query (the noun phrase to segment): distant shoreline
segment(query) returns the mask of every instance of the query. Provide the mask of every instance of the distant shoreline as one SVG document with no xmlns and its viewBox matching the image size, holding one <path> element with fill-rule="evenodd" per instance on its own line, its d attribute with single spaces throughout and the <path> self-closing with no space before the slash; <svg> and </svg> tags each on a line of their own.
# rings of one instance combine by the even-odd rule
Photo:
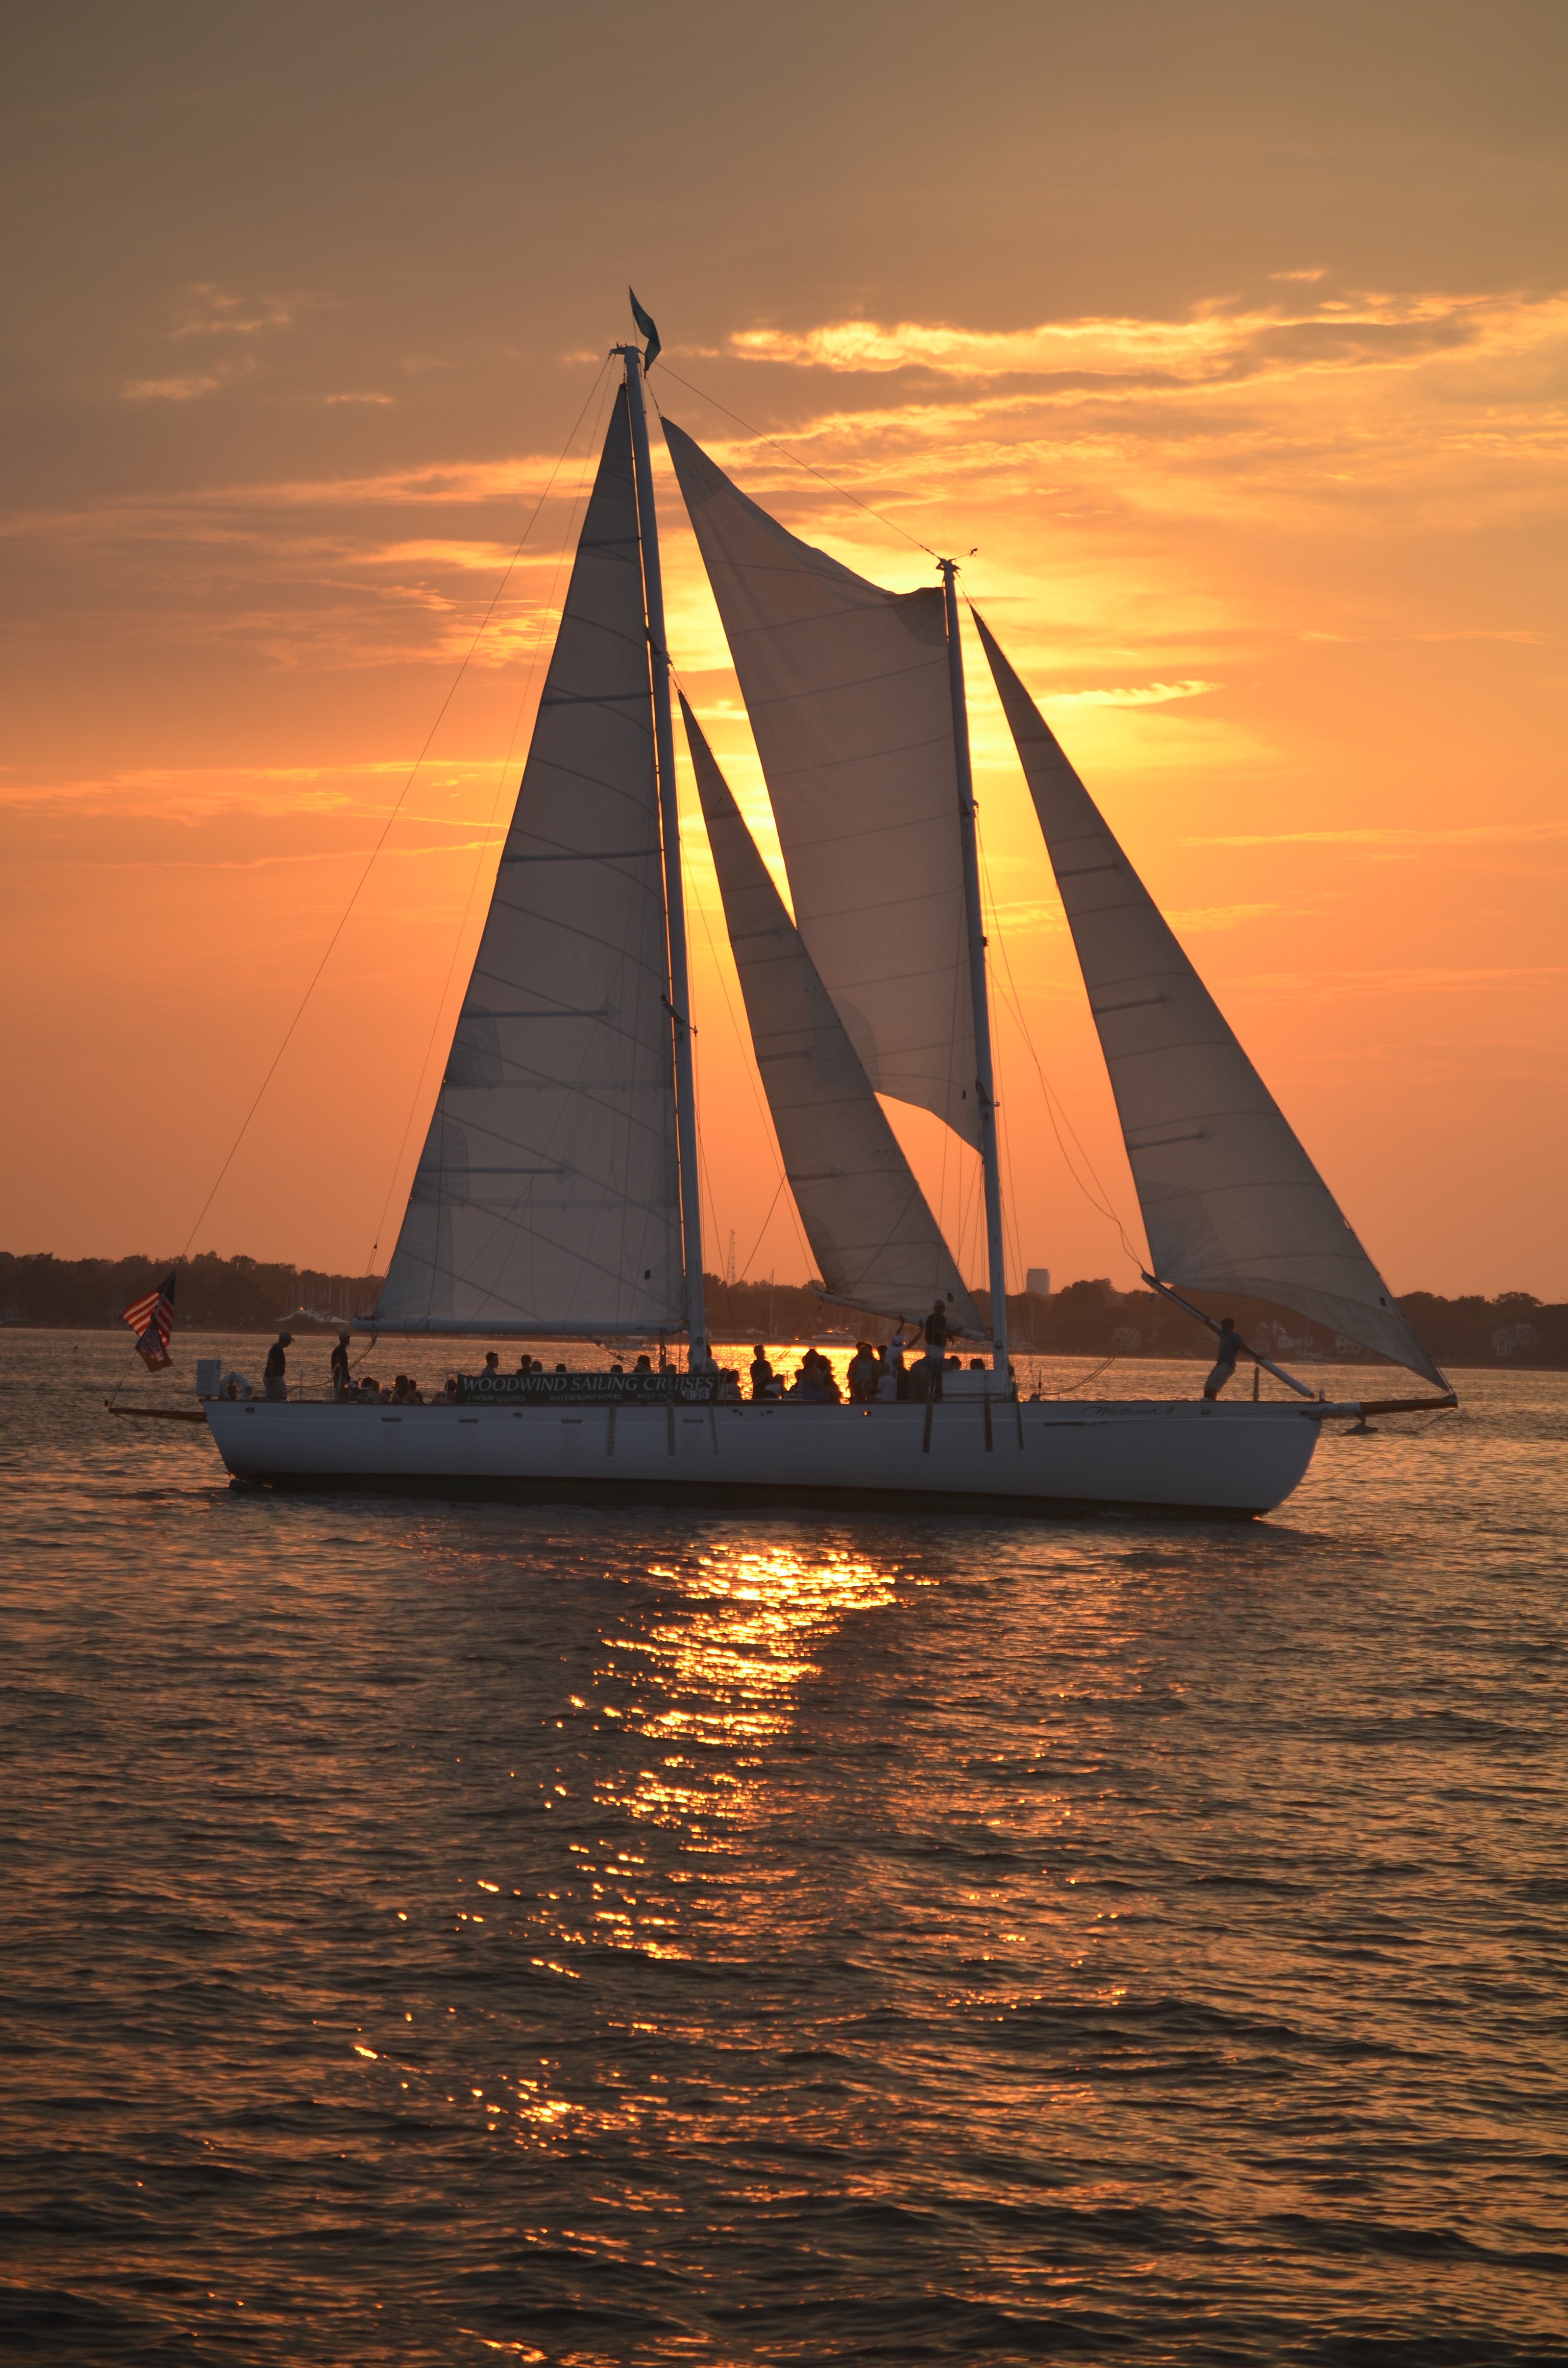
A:
<svg viewBox="0 0 1568 2368">
<path fill-rule="evenodd" d="M 346 1275 L 205 1252 L 189 1258 L 63 1259 L 0 1251 L 0 1330 L 111 1335 L 120 1327 L 121 1311 L 173 1275 L 176 1337 L 272 1336 L 284 1325 L 304 1342 L 351 1322 L 363 1340 L 386 1282 L 382 1274 Z M 1201 1364 L 1210 1354 L 1211 1340 L 1192 1312 L 1142 1286 L 1123 1291 L 1101 1278 L 1074 1281 L 1046 1295 L 1008 1293 L 1007 1326 L 1015 1356 Z M 1525 1292 L 1453 1298 L 1413 1291 L 1393 1300 L 1435 1365 L 1446 1371 L 1568 1369 L 1568 1304 L 1544 1304 Z M 820 1285 L 730 1280 L 710 1273 L 703 1276 L 707 1328 L 715 1342 L 756 1341 L 801 1346 L 827 1335 L 884 1343 L 893 1337 L 897 1319 L 847 1308 Z M 1189 1285 L 1183 1293 L 1209 1324 L 1230 1315 L 1251 1349 L 1288 1368 L 1393 1366 L 1364 1347 L 1326 1314 L 1316 1318 L 1266 1301 Z M 988 1293 L 971 1290 L 972 1338 L 950 1344 L 967 1357 L 984 1348 L 991 1329 Z M 418 1355 L 420 1336 L 387 1331 L 383 1354 Z M 438 1349 L 449 1359 L 467 1353 L 454 1342 Z M 921 1324 L 924 1310 L 904 1310 L 904 1320 Z"/>
</svg>

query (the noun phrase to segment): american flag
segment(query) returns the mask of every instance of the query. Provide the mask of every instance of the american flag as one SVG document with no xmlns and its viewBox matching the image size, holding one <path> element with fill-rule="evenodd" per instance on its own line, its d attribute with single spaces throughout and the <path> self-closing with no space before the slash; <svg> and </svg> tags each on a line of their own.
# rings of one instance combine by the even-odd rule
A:
<svg viewBox="0 0 1568 2368">
<path fill-rule="evenodd" d="M 124 1309 L 122 1320 L 138 1335 L 137 1349 L 151 1371 L 160 1370 L 173 1362 L 166 1351 L 174 1319 L 174 1299 L 177 1270 L 173 1270 L 160 1286 Z"/>
</svg>

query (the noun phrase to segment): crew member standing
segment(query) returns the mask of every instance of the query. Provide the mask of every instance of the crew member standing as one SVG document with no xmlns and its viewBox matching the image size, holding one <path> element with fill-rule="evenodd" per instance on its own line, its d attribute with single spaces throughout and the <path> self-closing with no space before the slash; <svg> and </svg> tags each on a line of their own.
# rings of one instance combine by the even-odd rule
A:
<svg viewBox="0 0 1568 2368">
<path fill-rule="evenodd" d="M 1238 1356 L 1246 1351 L 1246 1345 L 1236 1329 L 1233 1318 L 1228 1315 L 1221 1321 L 1216 1361 L 1205 1383 L 1202 1395 L 1206 1401 L 1216 1401 L 1221 1391 L 1233 1376 Z"/>
<path fill-rule="evenodd" d="M 349 1353 L 350 1333 L 346 1330 L 340 1332 L 336 1345 L 332 1353 L 330 1363 L 332 1390 L 335 1400 L 340 1402 L 347 1397 L 350 1387 Z"/>
<path fill-rule="evenodd" d="M 267 1401 L 283 1401 L 287 1396 L 285 1349 L 292 1343 L 292 1336 L 282 1330 L 268 1353 L 264 1371 L 265 1396 Z"/>
</svg>

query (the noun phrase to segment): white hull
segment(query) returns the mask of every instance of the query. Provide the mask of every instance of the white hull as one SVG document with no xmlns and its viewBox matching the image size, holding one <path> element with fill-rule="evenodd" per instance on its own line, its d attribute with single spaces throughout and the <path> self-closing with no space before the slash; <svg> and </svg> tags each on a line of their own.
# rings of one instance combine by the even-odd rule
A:
<svg viewBox="0 0 1568 2368">
<path fill-rule="evenodd" d="M 205 1410 L 222 1461 L 238 1480 L 289 1488 L 345 1488 L 455 1497 L 676 1499 L 690 1503 L 806 1504 L 913 1509 L 954 1506 L 1044 1515 L 1094 1508 L 1250 1517 L 1276 1508 L 1301 1481 L 1318 1440 L 1322 1412 L 1278 1403 L 1125 1402 L 990 1402 L 968 1395 L 935 1405 L 647 1406 L 407 1407 L 207 1401 Z"/>
</svg>

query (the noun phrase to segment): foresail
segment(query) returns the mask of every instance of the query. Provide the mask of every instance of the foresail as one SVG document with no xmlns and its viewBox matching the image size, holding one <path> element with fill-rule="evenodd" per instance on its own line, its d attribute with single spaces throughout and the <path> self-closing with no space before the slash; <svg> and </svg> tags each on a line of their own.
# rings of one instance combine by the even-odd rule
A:
<svg viewBox="0 0 1568 2368">
<path fill-rule="evenodd" d="M 722 621 L 769 790 L 800 932 L 875 1089 L 933 1111 L 973 1144 L 979 1134 L 951 708 L 941 590 L 890 594 L 793 536 L 743 494 L 680 428 L 665 418 L 665 433 Z"/>
<path fill-rule="evenodd" d="M 387 1326 L 452 1322 L 621 1332 L 679 1325 L 684 1309 L 667 959 L 648 651 L 627 396 L 621 390 L 610 422 L 494 895 L 400 1237 L 375 1315 Z"/>
<path fill-rule="evenodd" d="M 983 1327 L 944 1239 L 841 1021 L 687 703 L 682 700 L 687 733 L 756 1054 L 791 1190 L 828 1296 L 890 1316 L 922 1317 L 940 1295 L 954 1327 L 979 1333 Z"/>
<path fill-rule="evenodd" d="M 1114 1091 L 1156 1277 L 1170 1283 L 1274 1301 L 1447 1386 L 1017 676 L 978 615 L 976 620 L 1020 757 L 1059 884 Z"/>
</svg>

